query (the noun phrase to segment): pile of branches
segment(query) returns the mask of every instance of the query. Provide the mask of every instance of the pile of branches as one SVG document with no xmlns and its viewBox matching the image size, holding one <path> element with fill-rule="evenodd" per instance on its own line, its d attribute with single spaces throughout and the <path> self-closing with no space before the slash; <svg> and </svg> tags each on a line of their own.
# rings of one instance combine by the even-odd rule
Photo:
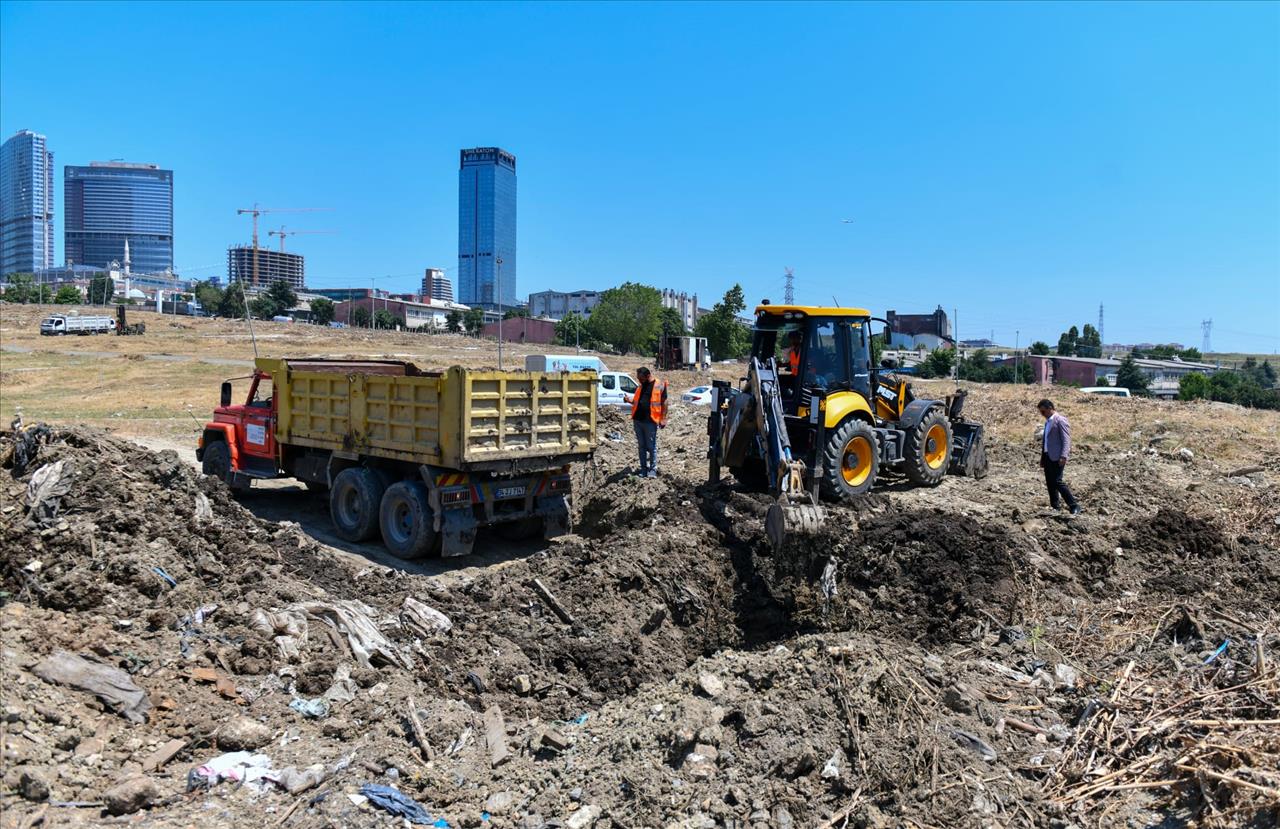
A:
<svg viewBox="0 0 1280 829">
<path fill-rule="evenodd" d="M 1254 632 L 1235 639 L 1226 637 L 1206 654 L 1188 654 L 1195 662 L 1170 668 L 1171 659 L 1135 671 L 1136 661 L 1129 661 L 1105 694 L 1088 702 L 1075 735 L 1051 777 L 1051 795 L 1061 806 L 1082 812 L 1103 811 L 1096 817 L 1105 824 L 1108 811 L 1122 804 L 1112 793 L 1150 790 L 1158 799 L 1152 806 L 1188 812 L 1201 826 L 1238 826 L 1280 810 L 1280 665 L 1266 655 L 1267 636 Z M 1202 631 L 1193 616 L 1185 615 L 1172 627 L 1203 643 Z"/>
</svg>

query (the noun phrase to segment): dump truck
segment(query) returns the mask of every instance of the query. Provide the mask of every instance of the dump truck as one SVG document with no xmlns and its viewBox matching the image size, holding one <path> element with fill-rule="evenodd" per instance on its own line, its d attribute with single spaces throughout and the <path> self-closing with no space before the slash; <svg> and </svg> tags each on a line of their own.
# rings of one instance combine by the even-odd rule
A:
<svg viewBox="0 0 1280 829">
<path fill-rule="evenodd" d="M 57 336 L 73 334 L 80 335 L 91 335 L 115 332 L 115 321 L 112 317 L 99 315 L 54 314 L 45 318 L 40 325 L 40 335 Z"/>
<path fill-rule="evenodd" d="M 594 372 L 499 371 L 458 367 L 428 371 L 408 362 L 259 358 L 252 375 L 223 382 L 212 421 L 204 424 L 196 453 L 206 474 L 219 477 L 234 489 L 247 489 L 256 480 L 290 477 L 326 493 L 336 535 L 358 543 L 379 535 L 391 554 L 404 559 L 469 554 L 481 527 L 492 527 L 506 537 L 559 536 L 569 530 L 570 465 L 590 459 L 596 447 L 596 401 Z M 232 404 L 233 380 L 250 381 L 244 403 Z"/>
</svg>

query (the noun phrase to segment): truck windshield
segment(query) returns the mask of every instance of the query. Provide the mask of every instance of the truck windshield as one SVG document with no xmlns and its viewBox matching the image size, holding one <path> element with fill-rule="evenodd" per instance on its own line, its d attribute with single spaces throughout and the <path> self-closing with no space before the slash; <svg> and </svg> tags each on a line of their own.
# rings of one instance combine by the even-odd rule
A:
<svg viewBox="0 0 1280 829">
<path fill-rule="evenodd" d="M 268 377 L 260 377 L 255 385 L 253 398 L 248 405 L 261 408 L 270 408 L 273 395 L 273 387 L 272 380 Z"/>
</svg>

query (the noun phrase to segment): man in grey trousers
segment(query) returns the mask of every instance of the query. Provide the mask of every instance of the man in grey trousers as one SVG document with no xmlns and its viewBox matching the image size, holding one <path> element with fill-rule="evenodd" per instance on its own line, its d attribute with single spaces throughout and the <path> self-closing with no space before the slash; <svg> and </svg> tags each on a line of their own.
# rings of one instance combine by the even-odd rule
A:
<svg viewBox="0 0 1280 829">
<path fill-rule="evenodd" d="M 635 393 L 629 397 L 624 396 L 625 401 L 631 403 L 633 424 L 638 444 L 639 460 L 638 477 L 657 478 L 657 430 L 665 427 L 667 416 L 667 385 L 665 381 L 658 382 L 647 367 L 640 367 L 637 372 L 637 378 L 640 384 Z"/>
<path fill-rule="evenodd" d="M 1056 411 L 1053 402 L 1047 399 L 1042 399 L 1037 406 L 1039 413 L 1045 418 L 1040 465 L 1044 470 L 1046 483 L 1049 493 L 1050 505 L 1055 510 L 1060 509 L 1059 497 L 1064 500 L 1072 515 L 1079 515 L 1082 510 L 1067 484 L 1063 480 L 1063 473 L 1070 454 L 1071 446 L 1070 425 L 1068 419 Z"/>
</svg>

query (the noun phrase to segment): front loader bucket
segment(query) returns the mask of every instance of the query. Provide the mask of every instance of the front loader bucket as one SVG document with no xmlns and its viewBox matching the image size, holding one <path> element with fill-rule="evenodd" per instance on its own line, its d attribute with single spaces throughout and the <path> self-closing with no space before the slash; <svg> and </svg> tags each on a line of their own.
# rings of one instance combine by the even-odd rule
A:
<svg viewBox="0 0 1280 829">
<path fill-rule="evenodd" d="M 779 502 L 771 505 L 767 512 L 765 522 L 766 534 L 775 553 L 782 551 L 793 538 L 815 535 L 822 526 L 825 516 L 821 507 L 814 504 L 803 504 L 785 505 Z"/>
<path fill-rule="evenodd" d="M 951 463 L 948 469 L 949 474 L 964 476 L 980 479 L 986 476 L 988 468 L 984 439 L 984 427 L 980 424 L 961 420 L 951 422 L 953 437 L 953 449 Z"/>
</svg>

